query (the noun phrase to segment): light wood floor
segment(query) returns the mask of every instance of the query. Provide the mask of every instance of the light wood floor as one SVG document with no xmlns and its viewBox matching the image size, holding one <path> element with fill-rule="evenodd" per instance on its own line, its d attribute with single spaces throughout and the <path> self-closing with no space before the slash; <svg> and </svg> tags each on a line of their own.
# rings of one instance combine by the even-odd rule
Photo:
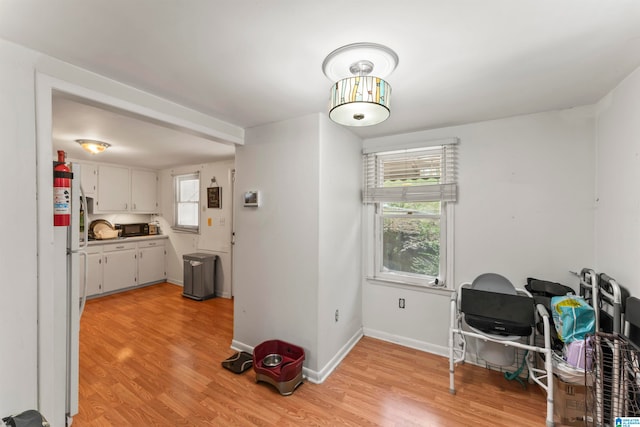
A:
<svg viewBox="0 0 640 427">
<path fill-rule="evenodd" d="M 162 284 L 88 301 L 81 323 L 80 364 L 80 412 L 74 419 L 73 426 L 256 426 L 545 426 L 545 396 L 536 385 L 529 385 L 525 391 L 518 383 L 505 380 L 502 374 L 467 364 L 456 369 L 456 396 L 449 395 L 448 359 L 371 338 L 364 337 L 323 384 L 304 383 L 290 396 L 281 396 L 273 386 L 256 382 L 253 370 L 235 374 L 223 368 L 220 363 L 234 353 L 230 348 L 233 324 L 233 300 L 219 298 L 199 302 L 180 297 L 181 288 L 170 284 Z"/>
</svg>

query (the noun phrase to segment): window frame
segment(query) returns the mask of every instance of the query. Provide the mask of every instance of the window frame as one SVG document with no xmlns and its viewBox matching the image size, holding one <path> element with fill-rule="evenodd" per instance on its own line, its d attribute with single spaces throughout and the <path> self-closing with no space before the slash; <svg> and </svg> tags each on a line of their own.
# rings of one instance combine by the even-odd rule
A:
<svg viewBox="0 0 640 427">
<path fill-rule="evenodd" d="M 365 273 L 367 280 L 403 286 L 417 287 L 425 289 L 454 290 L 453 264 L 454 246 L 454 220 L 455 200 L 440 200 L 440 214 L 416 214 L 414 218 L 440 219 L 440 239 L 439 272 L 438 277 L 407 272 L 385 271 L 383 265 L 383 222 L 385 217 L 394 217 L 393 213 L 384 215 L 382 206 L 385 202 L 377 200 L 368 202 L 364 200 L 365 205 L 364 214 L 366 232 L 364 241 L 369 243 L 365 251 L 368 260 Z M 400 150 L 409 150 L 417 148 L 426 148 L 454 144 L 458 144 L 458 138 L 446 138 L 437 140 L 416 142 L 406 145 L 363 150 L 363 155 L 383 153 Z M 453 184 L 457 188 L 455 175 L 458 171 L 454 171 L 454 179 Z M 398 215 L 407 219 L 409 215 Z M 428 200 L 411 200 L 415 201 L 430 201 Z M 455 170 L 457 165 L 453 164 Z M 363 172 L 367 174 L 367 169 Z M 365 177 L 365 186 L 367 185 Z"/>
<path fill-rule="evenodd" d="M 200 230 L 200 201 L 201 193 L 200 188 L 201 184 L 200 177 L 200 171 L 192 172 L 177 174 L 173 175 L 174 187 L 174 215 L 172 228 L 173 230 L 187 233 L 199 234 Z M 180 200 L 180 181 L 194 180 L 194 179 L 198 181 L 198 200 L 194 202 L 186 202 Z M 197 225 L 194 226 L 190 225 L 180 224 L 179 206 L 188 203 L 196 204 L 196 221 Z"/>
<path fill-rule="evenodd" d="M 422 214 L 402 215 L 384 214 L 382 206 L 384 202 L 375 203 L 374 210 L 374 279 L 379 280 L 406 283 L 408 284 L 438 288 L 446 287 L 448 282 L 446 279 L 448 277 L 447 270 L 447 242 L 447 210 L 449 203 L 445 202 L 440 202 L 440 215 L 432 214 Z M 435 219 L 439 220 L 440 230 L 439 244 L 440 248 L 439 258 L 438 277 L 434 276 L 394 270 L 384 270 L 383 252 L 384 244 L 383 240 L 384 230 L 384 218 L 431 219 Z"/>
</svg>

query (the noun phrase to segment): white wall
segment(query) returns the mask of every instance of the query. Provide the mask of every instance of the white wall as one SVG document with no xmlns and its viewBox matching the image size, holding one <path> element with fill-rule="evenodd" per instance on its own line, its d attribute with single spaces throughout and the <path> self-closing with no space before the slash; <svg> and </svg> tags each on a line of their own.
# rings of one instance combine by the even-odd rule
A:
<svg viewBox="0 0 640 427">
<path fill-rule="evenodd" d="M 636 296 L 640 295 L 640 272 L 637 267 L 640 256 L 640 192 L 638 184 L 640 179 L 640 69 L 639 67 L 609 94 L 599 102 L 596 127 L 597 139 L 597 159 L 596 212 L 595 216 L 596 232 L 595 244 L 596 258 L 596 271 L 607 273 Z"/>
<path fill-rule="evenodd" d="M 343 358 L 350 348 L 343 348 L 355 344 L 362 334 L 361 251 L 362 236 L 361 231 L 361 183 L 362 179 L 361 160 L 361 141 L 345 128 L 330 121 L 326 115 L 320 115 L 320 134 L 319 243 L 318 324 L 318 366 L 327 370 L 332 369 L 338 361 L 331 358 Z M 336 309 L 339 313 L 338 321 L 334 320 Z M 322 378 L 330 372 L 324 372 L 319 376 Z"/>
<path fill-rule="evenodd" d="M 2 210 L 2 255 L 0 266 L 5 285 L 0 287 L 0 299 L 6 303 L 0 311 L 0 337 L 2 344 L 0 355 L 0 417 L 31 408 L 40 409 L 54 427 L 64 426 L 64 375 L 59 368 L 61 360 L 64 367 L 65 350 L 64 319 L 57 318 L 56 299 L 66 291 L 65 286 L 57 282 L 54 240 L 51 163 L 51 90 L 56 89 L 159 120 L 200 135 L 240 144 L 245 133 L 242 129 L 170 102 L 5 41 L 0 40 L 0 154 L 6 162 L 0 173 L 5 184 L 5 199 L 11 207 Z"/>
<path fill-rule="evenodd" d="M 231 256 L 231 233 L 233 221 L 231 171 L 234 167 L 234 161 L 230 160 L 199 165 L 183 166 L 165 170 L 159 172 L 161 215 L 154 217 L 160 223 L 162 234 L 168 235 L 170 244 L 167 250 L 167 280 L 173 284 L 183 285 L 183 255 L 198 252 L 218 255 L 219 259 L 216 264 L 216 296 L 228 298 L 232 297 Z M 181 173 L 190 173 L 200 171 L 200 197 L 201 201 L 200 218 L 200 234 L 177 232 L 171 229 L 174 213 L 173 175 Z M 211 186 L 211 180 L 214 176 L 221 191 L 221 208 L 207 208 L 207 187 Z"/>
<path fill-rule="evenodd" d="M 381 147 L 415 141 L 452 137 L 459 137 L 459 199 L 455 206 L 454 285 L 473 280 L 477 275 L 487 272 L 495 272 L 505 276 L 520 288 L 530 276 L 560 282 L 575 288 L 579 280 L 568 272 L 593 266 L 594 152 L 594 119 L 592 106 L 575 109 L 534 114 L 365 141 L 365 147 Z M 444 354 L 447 342 L 449 292 L 428 292 L 365 282 L 363 289 L 365 334 Z M 406 309 L 398 309 L 398 298 L 406 298 Z"/>
<path fill-rule="evenodd" d="M 248 129 L 245 135 L 245 145 L 236 149 L 236 243 L 234 249 L 234 345 L 252 348 L 268 339 L 280 339 L 304 348 L 306 356 L 305 366 L 315 370 L 317 366 L 318 268 L 319 201 L 318 194 L 319 180 L 318 165 L 319 149 L 318 122 L 317 114 Z M 242 207 L 242 194 L 249 190 L 259 190 L 261 199 L 261 207 Z"/>
<path fill-rule="evenodd" d="M 3 160 L 3 166 L 0 170 L 0 180 L 4 187 L 3 196 L 4 204 L 0 218 L 1 245 L 0 270 L 3 282 L 0 288 L 0 299 L 3 303 L 0 311 L 0 418 L 15 412 L 37 407 L 37 251 L 36 162 L 36 152 L 33 69 L 37 56 L 34 52 L 28 51 L 0 40 L 0 142 L 0 155 Z"/>
<path fill-rule="evenodd" d="M 321 382 L 332 370 L 360 336 L 361 318 L 360 279 L 360 141 L 349 132 L 331 122 L 322 113 L 248 129 L 244 146 L 237 149 L 236 156 L 236 242 L 234 256 L 235 311 L 234 316 L 234 345 L 238 348 L 251 348 L 269 339 L 280 339 L 303 347 L 306 353 L 305 372 L 311 381 Z M 260 190 L 262 205 L 257 208 L 243 207 L 240 202 L 242 193 L 249 190 Z M 339 310 L 339 321 L 335 322 L 335 310 Z"/>
</svg>

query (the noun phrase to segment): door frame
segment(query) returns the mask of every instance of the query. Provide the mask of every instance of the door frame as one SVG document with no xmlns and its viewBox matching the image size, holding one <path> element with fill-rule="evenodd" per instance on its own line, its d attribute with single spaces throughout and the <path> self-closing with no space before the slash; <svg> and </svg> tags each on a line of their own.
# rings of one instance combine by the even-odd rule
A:
<svg viewBox="0 0 640 427">
<path fill-rule="evenodd" d="M 52 139 L 53 110 L 52 105 L 54 93 L 60 93 L 124 113 L 129 113 L 137 118 L 203 137 L 212 141 L 240 145 L 244 144 L 244 129 L 218 120 L 131 87 L 97 75 L 73 67 L 67 74 L 83 82 L 83 86 L 58 78 L 41 71 L 35 71 L 36 151 L 36 163 L 38 275 L 38 341 L 38 409 L 46 414 L 52 425 L 65 425 L 65 394 L 67 375 L 61 373 L 60 366 L 66 366 L 66 314 L 57 309 L 55 301 L 60 298 L 63 291 L 66 295 L 66 284 L 56 283 L 55 274 L 55 257 L 53 216 Z M 99 87 L 97 91 L 86 86 Z M 114 97 L 106 92 L 120 95 Z"/>
</svg>

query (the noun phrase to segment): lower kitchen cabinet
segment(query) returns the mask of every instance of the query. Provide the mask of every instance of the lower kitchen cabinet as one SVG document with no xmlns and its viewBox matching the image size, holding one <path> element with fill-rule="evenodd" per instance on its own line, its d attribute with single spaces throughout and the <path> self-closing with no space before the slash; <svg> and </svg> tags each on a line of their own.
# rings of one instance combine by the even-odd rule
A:
<svg viewBox="0 0 640 427">
<path fill-rule="evenodd" d="M 89 246 L 87 258 L 89 269 L 87 274 L 86 295 L 90 297 L 95 297 L 105 293 L 111 293 L 141 285 L 161 282 L 166 279 L 166 271 L 165 262 L 166 256 L 165 239 L 146 239 L 141 241 L 110 243 Z M 82 290 L 84 284 L 84 261 L 81 257 L 80 284 Z"/>
<path fill-rule="evenodd" d="M 144 284 L 163 281 L 166 279 L 165 257 L 166 253 L 164 240 L 152 240 L 150 241 L 138 242 L 138 280 L 139 284 Z"/>
<path fill-rule="evenodd" d="M 102 255 L 102 248 L 98 247 L 92 247 L 87 250 L 87 260 L 88 268 L 86 278 L 86 287 L 85 284 L 85 266 L 83 257 L 86 255 L 80 255 L 80 284 L 81 294 L 85 291 L 84 295 L 91 296 L 101 294 L 103 291 L 102 278 L 103 280 Z"/>
<path fill-rule="evenodd" d="M 103 246 L 103 285 L 104 292 L 111 292 L 137 285 L 137 277 L 136 242 L 131 243 L 123 243 Z"/>
</svg>

